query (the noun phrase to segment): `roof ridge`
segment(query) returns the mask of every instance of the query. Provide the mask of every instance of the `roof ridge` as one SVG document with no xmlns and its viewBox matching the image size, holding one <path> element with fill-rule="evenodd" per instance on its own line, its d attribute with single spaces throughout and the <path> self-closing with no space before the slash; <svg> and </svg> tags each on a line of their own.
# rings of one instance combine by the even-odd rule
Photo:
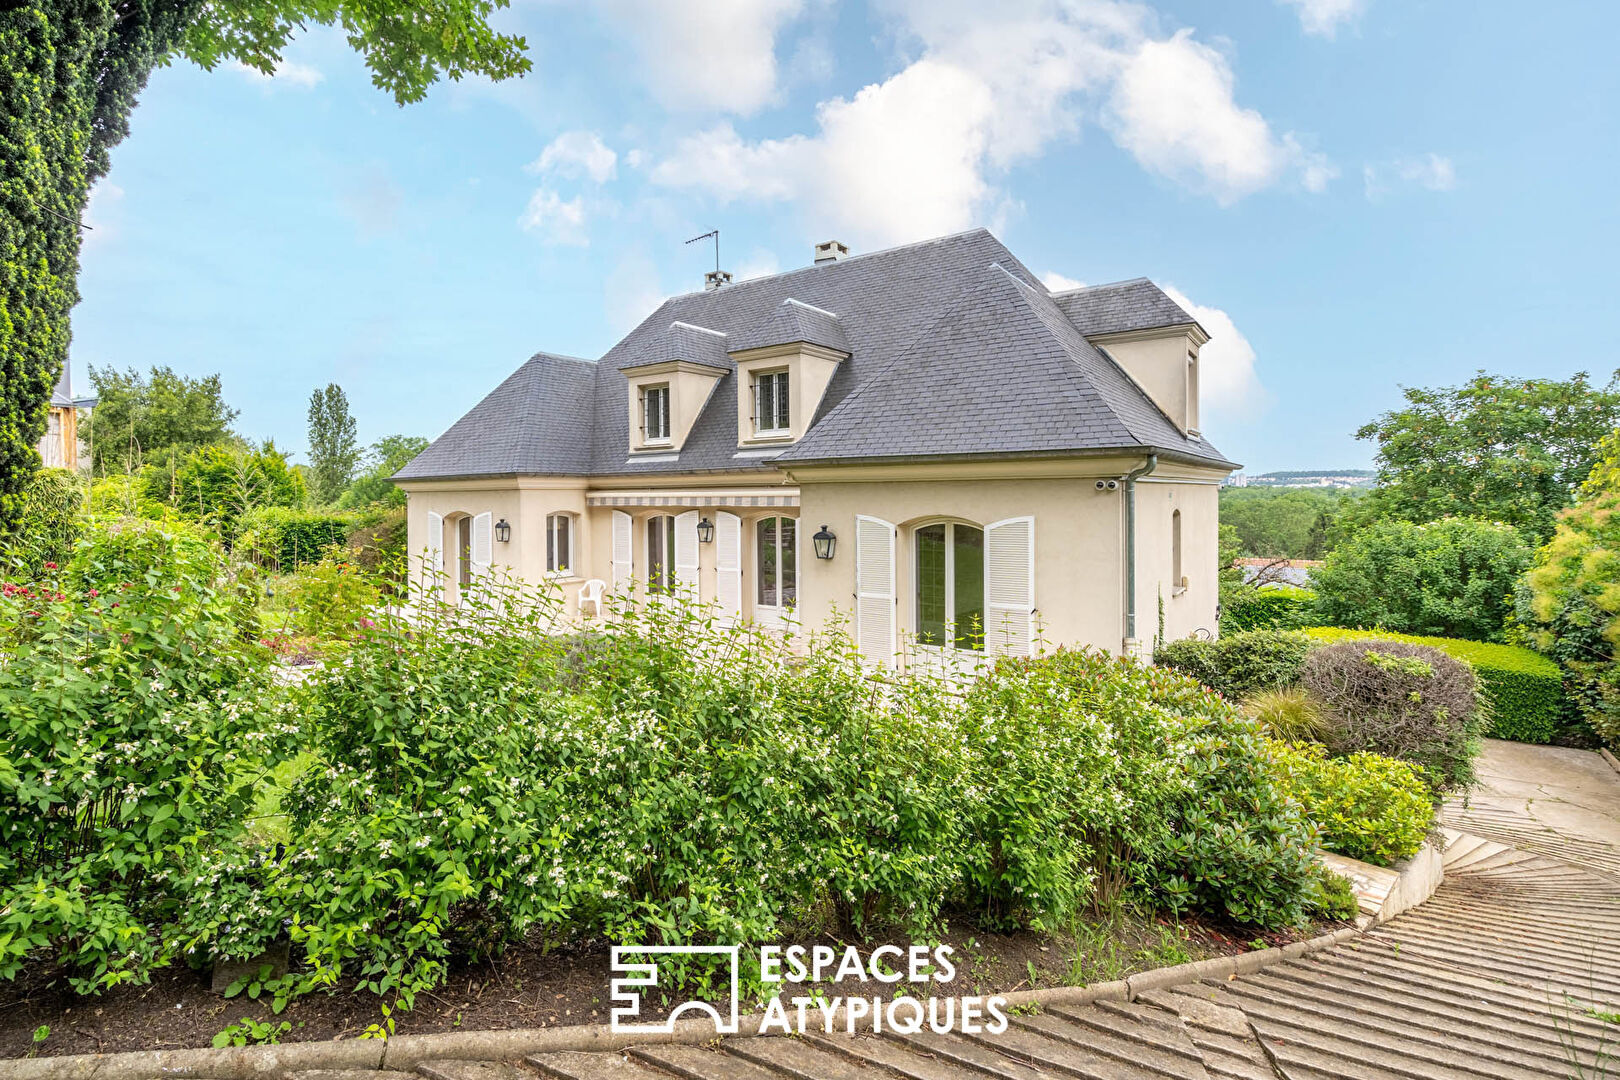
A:
<svg viewBox="0 0 1620 1080">
<path fill-rule="evenodd" d="M 784 304 L 792 304 L 827 316 L 836 320 L 840 317 L 835 313 L 792 297 L 787 297 L 781 302 Z"/>
<path fill-rule="evenodd" d="M 681 320 L 675 320 L 670 324 L 670 328 L 681 327 L 702 332 L 721 337 L 728 337 L 727 333 Z"/>
<path fill-rule="evenodd" d="M 594 366 L 599 362 L 593 359 L 543 350 L 538 350 L 528 359 L 532 361 L 543 357 L 552 359 L 565 360 Z"/>
<path fill-rule="evenodd" d="M 876 257 L 950 241 L 982 232 L 994 238 L 994 234 L 985 226 L 976 226 L 956 232 L 844 257 L 833 262 L 799 267 L 732 283 L 718 290 L 708 289 L 696 289 L 666 297 L 665 302 L 690 296 L 700 296 L 710 292 L 728 292 L 797 274 L 821 272 Z"/>
<path fill-rule="evenodd" d="M 1152 283 L 1152 279 L 1146 275 L 1110 282 L 1083 285 L 1070 289 L 1058 291 L 1048 291 L 1051 297 L 1070 296 L 1080 293 L 1143 283 Z"/>
</svg>

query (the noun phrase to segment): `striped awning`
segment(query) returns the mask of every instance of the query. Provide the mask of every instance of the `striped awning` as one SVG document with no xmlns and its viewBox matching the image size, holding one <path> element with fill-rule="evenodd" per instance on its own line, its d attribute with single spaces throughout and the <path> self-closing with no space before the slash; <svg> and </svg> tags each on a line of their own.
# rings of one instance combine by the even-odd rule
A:
<svg viewBox="0 0 1620 1080">
<path fill-rule="evenodd" d="M 798 488 L 772 488 L 767 490 L 754 489 L 708 490 L 588 491 L 586 497 L 588 506 L 597 507 L 798 507 L 800 503 Z"/>
</svg>

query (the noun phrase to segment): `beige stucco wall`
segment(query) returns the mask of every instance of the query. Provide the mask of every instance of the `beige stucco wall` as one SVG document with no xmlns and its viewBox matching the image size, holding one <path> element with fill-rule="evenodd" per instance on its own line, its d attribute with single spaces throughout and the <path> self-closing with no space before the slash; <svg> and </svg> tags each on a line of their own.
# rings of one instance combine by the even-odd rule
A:
<svg viewBox="0 0 1620 1080">
<path fill-rule="evenodd" d="M 757 594 L 756 524 L 764 516 L 798 518 L 799 615 L 805 630 L 822 628 L 838 613 L 853 613 L 855 517 L 868 514 L 900 526 L 896 547 L 897 622 L 902 638 L 915 630 L 912 528 L 929 521 L 950 519 L 982 526 L 1025 514 L 1035 517 L 1035 587 L 1039 631 L 1045 645 L 1088 645 L 1116 652 L 1125 650 L 1125 486 L 1098 491 L 1097 480 L 1117 480 L 1144 460 L 1124 456 L 1046 461 L 1007 461 L 965 465 L 856 466 L 794 470 L 789 476 L 756 473 L 702 477 L 615 478 L 589 490 L 696 492 L 667 507 L 619 507 L 631 516 L 634 577 L 641 595 L 648 567 L 646 519 L 693 509 L 715 521 L 722 508 L 742 520 L 742 615 L 753 618 Z M 1145 653 L 1158 633 L 1158 598 L 1165 596 L 1165 639 L 1181 638 L 1202 629 L 1214 632 L 1218 590 L 1218 471 L 1163 464 L 1137 487 L 1137 640 Z M 446 566 L 453 574 L 454 517 L 488 512 L 513 524 L 512 541 L 494 544 L 494 561 L 534 583 L 545 579 L 545 516 L 556 511 L 576 514 L 574 572 L 560 581 L 570 614 L 577 613 L 578 588 L 590 577 L 612 583 L 612 508 L 586 506 L 586 479 L 525 477 L 505 480 L 408 482 L 410 549 L 418 560 L 426 544 L 426 514 L 444 515 Z M 800 508 L 716 507 L 700 490 L 780 492 L 789 481 L 798 484 Z M 717 544 L 698 544 L 700 599 L 715 598 Z M 1182 513 L 1184 591 L 1177 589 L 1171 573 L 1173 513 Z M 839 537 L 834 560 L 815 559 L 809 536 L 824 524 Z"/>
<path fill-rule="evenodd" d="M 1159 597 L 1164 597 L 1164 640 L 1178 640 L 1201 630 L 1215 634 L 1218 597 L 1218 481 L 1176 476 L 1177 470 L 1165 467 L 1166 474 L 1147 477 L 1137 483 L 1137 569 L 1138 607 L 1137 634 L 1145 650 L 1151 650 L 1158 628 Z M 1182 574 L 1189 580 L 1185 591 L 1178 590 L 1172 574 L 1173 516 L 1178 509 L 1182 516 Z"/>
<path fill-rule="evenodd" d="M 1093 337 L 1093 342 L 1102 347 L 1142 388 L 1167 416 L 1184 432 L 1199 429 L 1198 386 L 1196 357 L 1204 336 L 1191 327 L 1166 331 L 1137 332 Z"/>
<path fill-rule="evenodd" d="M 492 542 L 493 567 L 508 570 L 532 584 L 546 580 L 546 517 L 554 511 L 575 515 L 574 547 L 577 552 L 593 551 L 594 540 L 585 504 L 586 480 L 576 477 L 524 477 L 496 479 L 449 481 L 407 481 L 400 485 L 407 494 L 408 548 L 411 554 L 413 578 L 419 573 L 424 553 L 428 545 L 427 514 L 435 512 L 443 516 L 445 570 L 453 579 L 455 567 L 454 519 L 490 511 L 493 521 L 507 520 L 513 528 L 509 543 Z M 585 567 L 576 567 L 571 575 L 554 578 L 565 596 L 568 614 L 575 614 L 578 589 L 588 575 Z"/>
<path fill-rule="evenodd" d="M 834 560 L 808 559 L 801 569 L 801 615 L 807 630 L 824 626 L 838 611 L 847 619 L 853 611 L 855 586 L 855 516 L 872 515 L 899 526 L 896 548 L 897 623 L 902 640 L 915 632 L 913 528 L 943 518 L 984 526 L 1003 519 L 1028 515 L 1035 517 L 1035 597 L 1039 632 L 1047 644 L 1087 644 L 1115 650 L 1120 646 L 1122 609 L 1121 515 L 1118 492 L 1097 492 L 1095 480 L 1122 472 L 1069 464 L 1062 475 L 1042 475 L 1037 463 L 1025 466 L 974 470 L 959 467 L 866 468 L 867 478 L 853 477 L 844 470 L 794 472 L 800 483 L 803 522 L 811 533 L 826 524 L 840 539 Z"/>
</svg>

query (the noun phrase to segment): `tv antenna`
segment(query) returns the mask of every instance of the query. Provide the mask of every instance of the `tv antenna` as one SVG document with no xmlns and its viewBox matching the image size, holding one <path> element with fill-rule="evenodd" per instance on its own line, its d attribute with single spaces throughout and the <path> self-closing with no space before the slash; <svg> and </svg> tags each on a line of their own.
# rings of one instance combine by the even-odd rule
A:
<svg viewBox="0 0 1620 1080">
<path fill-rule="evenodd" d="M 698 236 L 692 238 L 684 242 L 687 245 L 712 237 L 714 241 L 715 263 L 715 272 L 719 274 L 720 268 L 720 261 L 719 246 L 720 230 L 716 228 Z"/>
</svg>

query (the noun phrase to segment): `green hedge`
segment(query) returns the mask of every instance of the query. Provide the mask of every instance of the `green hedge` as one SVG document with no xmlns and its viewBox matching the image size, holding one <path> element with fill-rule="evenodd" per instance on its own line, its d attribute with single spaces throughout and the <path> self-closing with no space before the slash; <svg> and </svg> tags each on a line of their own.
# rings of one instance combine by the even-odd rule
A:
<svg viewBox="0 0 1620 1080">
<path fill-rule="evenodd" d="M 1379 638 L 1435 647 L 1474 666 L 1492 710 L 1491 737 L 1529 743 L 1548 743 L 1556 731 L 1563 704 L 1562 676 L 1558 665 L 1538 653 L 1520 647 L 1466 640 L 1329 627 L 1315 627 L 1304 630 L 1314 641 L 1331 642 L 1361 638 Z"/>
<path fill-rule="evenodd" d="M 1315 593 L 1310 590 L 1288 587 L 1260 589 L 1243 598 L 1227 604 L 1221 615 L 1221 629 L 1223 633 L 1235 633 L 1258 629 L 1295 629 L 1308 625 L 1313 619 Z"/>
<path fill-rule="evenodd" d="M 1163 644 L 1154 655 L 1154 664 L 1182 672 L 1233 701 L 1240 701 L 1256 693 L 1290 686 L 1298 681 L 1310 646 L 1309 640 L 1297 632 L 1264 629 L 1234 634 L 1214 640 L 1183 639 Z"/>
<path fill-rule="evenodd" d="M 285 573 L 302 566 L 319 562 L 326 550 L 334 546 L 344 546 L 353 532 L 366 521 L 366 516 L 355 512 L 335 513 L 299 510 L 281 507 L 264 507 L 249 511 L 238 521 L 241 529 L 235 545 L 236 550 L 266 569 Z"/>
</svg>

